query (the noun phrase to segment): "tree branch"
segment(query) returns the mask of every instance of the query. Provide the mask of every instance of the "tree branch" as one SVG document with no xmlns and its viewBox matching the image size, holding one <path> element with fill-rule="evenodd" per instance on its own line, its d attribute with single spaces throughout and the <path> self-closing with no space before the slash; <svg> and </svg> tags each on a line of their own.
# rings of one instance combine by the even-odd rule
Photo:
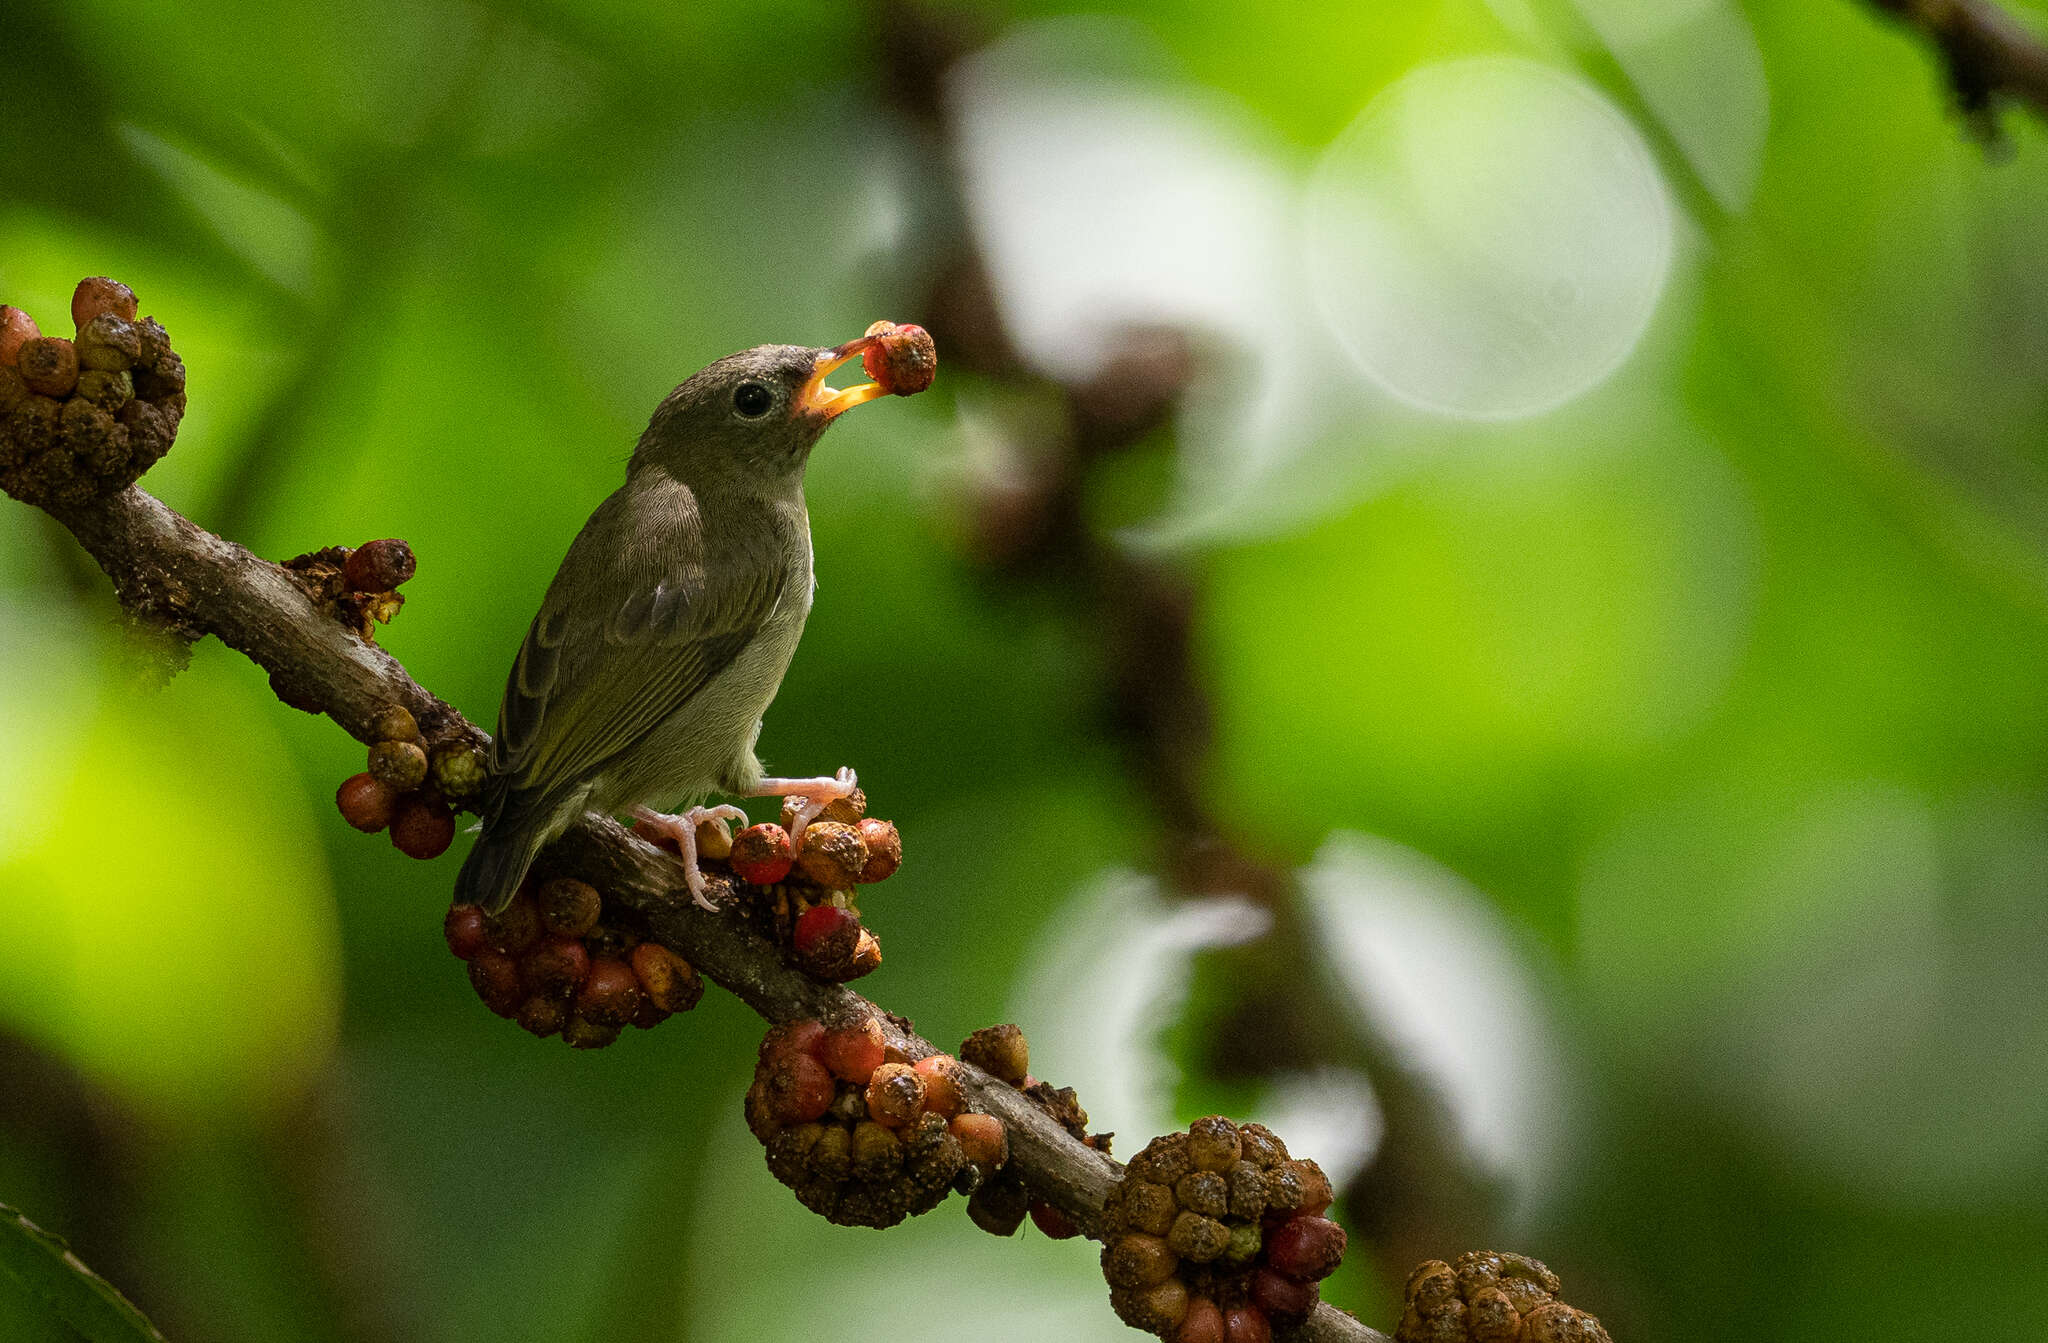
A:
<svg viewBox="0 0 2048 1343">
<path fill-rule="evenodd" d="M 432 736 L 463 734 L 481 747 L 489 738 L 450 706 L 416 683 L 397 660 L 321 611 L 280 567 L 199 527 L 132 485 L 102 500 L 50 509 L 107 573 L 128 612 L 191 639 L 210 633 L 263 667 L 294 701 L 317 704 L 354 736 L 368 741 L 375 714 L 390 703 L 403 704 Z M 613 820 L 590 817 L 549 848 L 547 859 L 566 864 L 647 921 L 652 933 L 772 1023 L 812 1017 L 840 1023 L 871 1014 L 879 1020 L 890 1043 L 914 1058 L 939 1052 L 905 1020 L 841 985 L 819 983 L 784 963 L 778 947 L 733 918 L 699 909 L 680 886 L 673 858 L 639 839 Z M 1035 1196 L 1062 1210 L 1093 1235 L 1106 1194 L 1122 1167 L 1072 1137 L 1022 1093 L 963 1062 L 967 1092 L 975 1107 L 1001 1118 L 1008 1131 L 1012 1164 Z M 1306 1343 L 1392 1343 L 1386 1336 L 1325 1303 L 1291 1336 Z"/>
<path fill-rule="evenodd" d="M 2038 116 L 2048 119 L 2048 42 L 1991 0 L 1869 0 L 1874 6 L 1920 32 L 1933 42 L 1945 60 L 1949 81 L 1963 110 L 1972 113 L 1989 113 L 1994 100 L 2002 95 L 2027 103 Z"/>
</svg>

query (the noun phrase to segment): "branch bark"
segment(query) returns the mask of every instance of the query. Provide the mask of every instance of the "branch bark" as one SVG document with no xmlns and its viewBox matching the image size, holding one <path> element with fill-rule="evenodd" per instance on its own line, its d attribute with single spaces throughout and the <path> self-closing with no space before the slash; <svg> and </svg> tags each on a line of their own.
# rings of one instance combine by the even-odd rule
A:
<svg viewBox="0 0 2048 1343">
<path fill-rule="evenodd" d="M 404 705 L 430 734 L 463 734 L 483 746 L 489 738 L 453 708 L 416 683 L 397 660 L 320 611 L 279 566 L 190 522 L 135 485 L 99 501 L 51 510 L 107 573 L 124 608 L 137 617 L 193 639 L 210 633 L 266 669 L 295 701 L 317 703 L 347 731 L 365 741 L 377 711 L 394 702 Z M 590 817 L 559 840 L 548 852 L 642 916 L 660 939 L 772 1023 L 814 1017 L 834 1023 L 874 1015 L 891 1043 L 914 1059 L 938 1052 L 909 1022 L 842 985 L 821 984 L 784 963 L 778 947 L 733 919 L 697 908 L 679 883 L 674 860 L 610 819 Z M 969 1097 L 976 1107 L 1001 1118 L 1009 1132 L 1011 1162 L 1036 1196 L 1056 1206 L 1092 1235 L 1119 1164 L 1081 1144 L 1017 1090 L 964 1063 Z M 1388 1337 L 1325 1303 L 1291 1336 L 1303 1343 L 1391 1343 Z"/>
<path fill-rule="evenodd" d="M 2026 103 L 2038 115 L 2048 120 L 2048 42 L 1991 0 L 1871 0 L 1872 5 L 1925 35 L 1943 55 L 1952 87 L 1965 112 L 1989 112 L 1994 99 L 2004 95 Z"/>
</svg>

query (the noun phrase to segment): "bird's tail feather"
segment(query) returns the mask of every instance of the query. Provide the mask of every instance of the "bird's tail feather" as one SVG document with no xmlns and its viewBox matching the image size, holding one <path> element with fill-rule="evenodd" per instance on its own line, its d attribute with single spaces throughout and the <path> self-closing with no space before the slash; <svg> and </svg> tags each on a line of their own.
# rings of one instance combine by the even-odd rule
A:
<svg viewBox="0 0 2048 1343">
<path fill-rule="evenodd" d="M 489 913 L 496 913 L 510 903 L 538 852 L 549 836 L 541 820 L 503 816 L 487 823 L 466 858 L 457 879 L 455 901 L 476 903 Z"/>
</svg>

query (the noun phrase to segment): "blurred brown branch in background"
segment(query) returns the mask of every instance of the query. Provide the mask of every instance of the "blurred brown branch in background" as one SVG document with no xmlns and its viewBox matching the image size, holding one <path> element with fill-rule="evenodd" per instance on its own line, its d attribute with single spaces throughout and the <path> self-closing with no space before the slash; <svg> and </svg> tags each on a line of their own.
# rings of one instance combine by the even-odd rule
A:
<svg viewBox="0 0 2048 1343">
<path fill-rule="evenodd" d="M 1949 84 L 1963 112 L 1982 119 L 1995 113 L 1998 99 L 2005 96 L 2028 104 L 2037 115 L 2048 119 L 2048 45 L 2031 28 L 1989 0 L 1871 0 L 1872 4 L 1925 35 L 1936 47 L 1944 60 Z"/>
<path fill-rule="evenodd" d="M 1346 1193 L 1349 1220 L 1371 1243 L 1390 1282 L 1446 1244 L 1482 1242 L 1492 1231 L 1496 1192 L 1460 1146 L 1457 1126 L 1437 1089 L 1314 968 L 1318 962 L 1293 872 L 1253 854 L 1206 800 L 1203 776 L 1215 736 L 1211 700 L 1197 661 L 1200 587 L 1186 565 L 1168 557 L 1135 554 L 1091 527 L 1085 503 L 1093 466 L 1174 430 L 1180 400 L 1200 373 L 1198 348 L 1190 334 L 1154 325 L 1130 329 L 1112 359 L 1084 383 L 1052 384 L 1030 367 L 1007 334 L 996 290 L 970 226 L 945 85 L 947 70 L 980 43 L 971 20 L 898 0 L 878 0 L 876 23 L 887 95 L 913 129 L 932 190 L 954 235 L 936 244 L 931 296 L 916 308 L 947 349 L 948 363 L 1015 388 L 1050 392 L 1062 410 L 1062 433 L 1033 444 L 1032 469 L 985 483 L 970 503 L 971 544 L 987 572 L 1011 587 L 1050 586 L 1105 655 L 1104 718 L 1157 829 L 1160 871 L 1171 893 L 1184 897 L 1239 895 L 1255 901 L 1272 915 L 1271 931 L 1251 945 L 1217 951 L 1232 989 L 1230 1015 L 1208 1041 L 1207 1066 L 1224 1077 L 1262 1077 L 1325 1066 L 1359 1070 L 1371 1081 L 1385 1124 L 1379 1148 Z"/>
<path fill-rule="evenodd" d="M 191 640 L 211 633 L 267 670 L 296 704 L 318 707 L 355 736 L 367 739 L 380 709 L 397 702 L 439 733 L 460 733 L 481 744 L 487 735 L 414 681 L 390 654 L 350 632 L 316 606 L 280 567 L 195 525 L 134 485 L 102 499 L 50 508 L 108 574 L 124 607 L 137 618 Z M 915 1059 L 939 1052 L 915 1033 L 910 1023 L 842 986 L 819 983 L 784 963 L 779 947 L 737 921 L 697 908 L 679 882 L 673 860 L 608 819 L 590 817 L 558 842 L 554 851 L 645 918 L 652 932 L 761 1015 L 774 1022 L 811 1018 L 841 1023 L 873 1016 L 882 1022 L 889 1043 Z M 1033 1193 L 1092 1230 L 1119 1165 L 1072 1137 L 1021 1091 L 965 1066 L 966 1090 L 976 1107 L 1001 1119 L 1008 1131 L 1012 1163 Z M 1386 1336 L 1324 1303 L 1294 1336 L 1317 1343 L 1387 1343 Z"/>
</svg>

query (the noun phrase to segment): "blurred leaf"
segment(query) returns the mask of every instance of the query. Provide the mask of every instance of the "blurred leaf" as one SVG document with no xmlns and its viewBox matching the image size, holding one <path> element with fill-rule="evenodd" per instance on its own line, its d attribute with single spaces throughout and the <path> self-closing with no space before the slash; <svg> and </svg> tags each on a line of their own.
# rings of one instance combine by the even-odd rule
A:
<svg viewBox="0 0 2048 1343">
<path fill-rule="evenodd" d="M 165 1343 L 164 1337 L 124 1296 L 74 1255 L 65 1241 L 35 1225 L 15 1209 L 0 1202 L 0 1272 L 11 1284 L 11 1295 L 32 1300 L 92 1343 Z"/>
</svg>

